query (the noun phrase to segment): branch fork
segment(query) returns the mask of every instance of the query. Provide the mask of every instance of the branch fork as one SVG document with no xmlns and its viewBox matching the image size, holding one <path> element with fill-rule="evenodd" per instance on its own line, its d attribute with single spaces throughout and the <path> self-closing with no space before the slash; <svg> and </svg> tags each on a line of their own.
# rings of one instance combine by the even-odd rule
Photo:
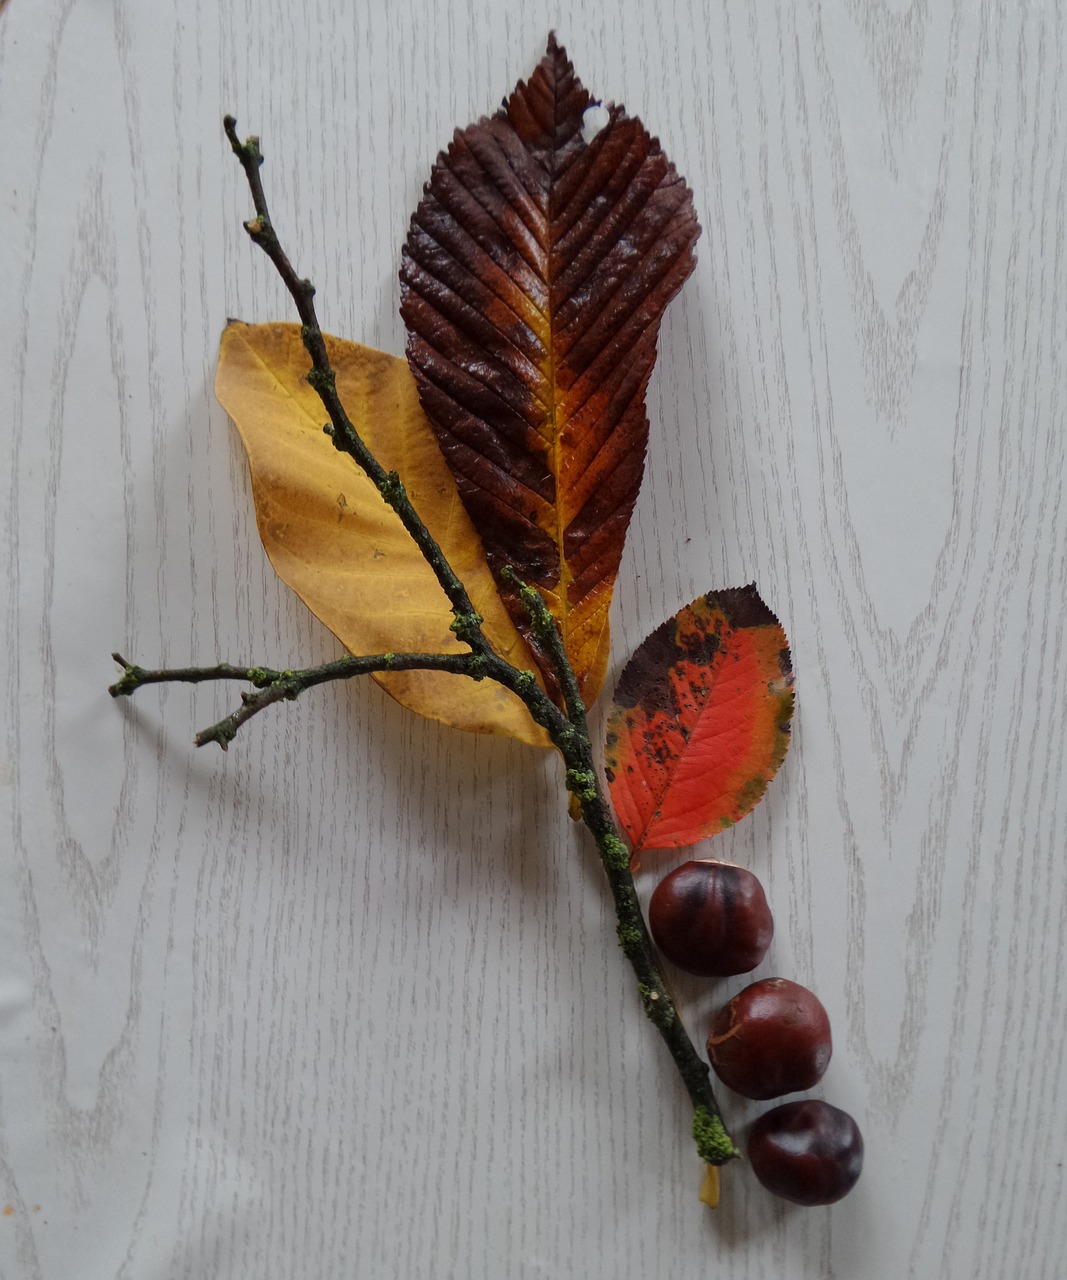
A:
<svg viewBox="0 0 1067 1280">
<path fill-rule="evenodd" d="M 562 756 L 568 793 L 595 841 L 616 906 L 618 940 L 635 973 L 644 1010 L 663 1038 L 694 1106 L 693 1135 L 700 1157 L 714 1168 L 739 1155 L 724 1125 L 710 1081 L 710 1070 L 691 1042 L 659 967 L 636 894 L 627 846 L 619 834 L 599 782 L 583 700 L 556 621 L 540 593 L 509 567 L 503 575 L 516 587 L 540 646 L 548 656 L 558 680 L 563 706 L 556 706 L 531 672 L 511 665 L 491 648 L 467 591 L 411 503 L 398 473 L 385 471 L 364 443 L 342 405 L 314 305 L 315 286 L 295 272 L 274 230 L 260 176 L 263 157 L 257 136 L 240 141 L 234 116 L 225 117 L 225 133 L 245 174 L 257 215 L 243 224 L 253 242 L 269 256 L 295 303 L 302 325 L 302 338 L 312 364 L 306 380 L 318 394 L 330 421 L 323 428 L 339 451 L 348 454 L 369 477 L 417 545 L 448 598 L 453 616 L 451 630 L 468 651 L 460 654 L 394 653 L 346 657 L 312 668 L 285 670 L 221 663 L 209 667 L 150 670 L 112 654 L 124 672 L 108 691 L 115 697 L 128 696 L 145 685 L 176 682 L 197 683 L 232 680 L 251 684 L 254 691 L 242 691 L 237 709 L 196 735 L 196 746 L 217 743 L 224 751 L 245 723 L 270 705 L 293 700 L 313 686 L 381 671 L 424 670 L 443 671 L 474 680 L 492 679 L 516 694 Z"/>
</svg>

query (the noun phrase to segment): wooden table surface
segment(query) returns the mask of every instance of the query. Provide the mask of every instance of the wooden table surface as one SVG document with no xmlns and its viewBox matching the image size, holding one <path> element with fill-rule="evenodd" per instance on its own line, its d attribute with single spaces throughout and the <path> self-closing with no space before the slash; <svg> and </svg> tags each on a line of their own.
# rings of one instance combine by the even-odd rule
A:
<svg viewBox="0 0 1067 1280">
<path fill-rule="evenodd" d="M 1067 19 L 1063 5 L 999 0 L 566 4 L 351 0 L 9 0 L 0 13 L 0 408 L 5 609 L 0 928 L 0 1274 L 5 1280 L 698 1278 L 1058 1280 L 1067 1274 L 1067 791 L 1065 780 L 1067 529 Z M 174 688 L 112 703 L 113 648 L 149 665 L 236 659 L 282 666 L 326 660 L 340 647 L 271 572 L 258 540 L 243 453 L 210 388 L 224 320 L 292 319 L 288 298 L 241 228 L 250 198 L 220 129 L 225 110 L 262 138 L 274 216 L 301 271 L 315 279 L 325 328 L 400 354 L 398 251 L 433 158 L 456 128 L 491 110 L 537 62 L 554 27 L 590 89 L 642 116 L 691 184 L 703 230 L 696 273 L 667 314 L 650 399 L 652 450 L 613 605 L 613 674 L 650 628 L 704 590 L 755 581 L 790 631 L 799 695 L 793 750 L 758 811 L 701 850 L 745 863 L 764 880 L 778 923 L 763 967 L 816 988 L 835 1024 L 835 1056 L 819 1093 L 854 1113 L 867 1136 L 867 1165 L 855 1193 L 831 1209 L 802 1210 L 771 1200 L 742 1165 L 728 1170 L 717 1214 L 702 1207 L 685 1095 L 639 1005 L 591 841 L 566 817 L 558 765 L 536 750 L 447 730 L 407 714 L 371 683 L 319 689 L 249 725 L 228 754 L 192 748 L 192 734 L 230 709 L 225 690 Z M 739 980 L 677 984 L 695 1038 Z M 685 854 L 647 858 L 641 893 Z M 759 1108 L 725 1100 L 739 1135 Z"/>
</svg>

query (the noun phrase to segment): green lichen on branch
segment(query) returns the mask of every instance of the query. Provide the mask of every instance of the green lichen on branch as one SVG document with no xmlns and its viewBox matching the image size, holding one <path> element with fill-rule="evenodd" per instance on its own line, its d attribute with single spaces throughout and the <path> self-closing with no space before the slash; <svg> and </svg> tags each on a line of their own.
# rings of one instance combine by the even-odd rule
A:
<svg viewBox="0 0 1067 1280">
<path fill-rule="evenodd" d="M 481 627 L 484 620 L 482 616 L 474 611 L 456 614 L 449 628 L 460 640 L 474 646 L 478 639 L 482 637 Z"/>
<path fill-rule="evenodd" d="M 622 923 L 617 926 L 616 932 L 621 948 L 628 957 L 640 954 L 642 948 L 648 944 L 644 931 L 632 924 Z"/>
<path fill-rule="evenodd" d="M 618 835 L 611 833 L 601 836 L 600 845 L 601 856 L 606 865 L 617 871 L 629 871 L 630 863 L 630 853 L 625 843 Z"/>
<path fill-rule="evenodd" d="M 734 1158 L 739 1158 L 741 1154 L 735 1146 L 719 1115 L 703 1105 L 698 1105 L 694 1111 L 692 1131 L 698 1153 L 705 1162 L 716 1166 L 721 1165 Z"/>
<path fill-rule="evenodd" d="M 566 780 L 567 789 L 580 801 L 587 802 L 595 800 L 597 795 L 595 774 L 591 770 L 585 769 L 567 769 Z"/>
<path fill-rule="evenodd" d="M 307 383 L 321 395 L 326 394 L 334 394 L 336 390 L 336 381 L 334 372 L 330 370 L 324 370 L 317 368 L 312 368 L 306 376 Z M 303 333 L 307 333 L 309 327 L 303 326 Z M 394 471 L 391 475 L 396 476 Z"/>
<path fill-rule="evenodd" d="M 662 1030 L 669 1028 L 677 1015 L 673 1004 L 666 992 L 657 986 L 639 982 L 638 988 L 646 1014 L 653 1023 Z"/>
</svg>

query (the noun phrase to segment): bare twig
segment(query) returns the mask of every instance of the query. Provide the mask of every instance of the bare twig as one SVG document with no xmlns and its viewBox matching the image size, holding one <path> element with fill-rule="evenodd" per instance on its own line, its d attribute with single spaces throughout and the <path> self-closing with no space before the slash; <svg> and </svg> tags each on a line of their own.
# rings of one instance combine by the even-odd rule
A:
<svg viewBox="0 0 1067 1280">
<path fill-rule="evenodd" d="M 323 683 L 385 671 L 442 671 L 481 681 L 486 675 L 486 659 L 477 654 L 390 653 L 360 657 L 349 656 L 311 668 L 280 671 L 258 666 L 246 667 L 225 663 L 208 667 L 147 670 L 114 653 L 112 658 L 124 668 L 123 676 L 108 689 L 113 697 L 128 696 L 144 685 L 171 682 L 200 683 L 209 681 L 234 680 L 248 682 L 256 687 L 257 693 L 242 693 L 240 707 L 222 720 L 197 734 L 194 742 L 199 747 L 213 741 L 226 750 L 241 726 L 260 711 L 280 701 L 293 700 L 307 689 Z"/>
<path fill-rule="evenodd" d="M 350 455 L 375 484 L 385 501 L 394 509 L 435 574 L 453 610 L 452 631 L 476 652 L 487 653 L 492 651 L 481 630 L 481 617 L 477 614 L 464 587 L 410 501 L 397 471 L 386 472 L 358 434 L 337 393 L 335 377 L 313 303 L 315 289 L 310 280 L 299 277 L 281 246 L 272 223 L 259 172 L 263 159 L 258 137 L 251 136 L 242 144 L 237 135 L 235 118 L 228 114 L 223 121 L 226 135 L 245 172 L 257 216 L 243 224 L 250 237 L 270 258 L 296 305 L 302 324 L 302 339 L 313 365 L 307 380 L 320 397 L 331 422 L 325 429 L 337 449 Z"/>
</svg>

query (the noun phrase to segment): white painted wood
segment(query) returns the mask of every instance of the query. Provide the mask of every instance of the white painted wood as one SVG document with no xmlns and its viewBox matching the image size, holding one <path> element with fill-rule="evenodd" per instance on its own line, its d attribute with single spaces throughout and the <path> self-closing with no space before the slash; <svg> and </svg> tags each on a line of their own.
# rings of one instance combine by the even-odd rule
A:
<svg viewBox="0 0 1067 1280">
<path fill-rule="evenodd" d="M 0 12 L 0 415 L 4 445 L 4 706 L 0 1025 L 0 1276 L 14 1280 L 309 1277 L 838 1277 L 1056 1280 L 1067 1252 L 1065 769 L 1067 514 L 1063 500 L 1067 329 L 1065 32 L 1062 5 L 993 0 L 678 4 L 278 3 L 10 1 Z M 244 461 L 210 390 L 218 336 L 228 314 L 261 321 L 290 315 L 280 288 L 240 231 L 250 203 L 219 126 L 225 109 L 263 137 L 273 209 L 297 263 L 317 281 L 326 326 L 399 353 L 397 251 L 433 154 L 530 71 L 554 25 L 588 86 L 642 114 L 691 182 L 704 228 L 697 274 L 667 317 L 651 402 L 655 443 L 615 602 L 615 669 L 649 628 L 701 590 L 756 579 L 791 631 L 800 703 L 793 751 L 763 806 L 715 847 L 762 875 L 779 927 L 766 967 L 814 985 L 832 1013 L 837 1049 L 821 1093 L 854 1112 L 867 1134 L 867 1167 L 855 1194 L 828 1211 L 774 1204 L 742 1168 L 730 1170 L 717 1216 L 701 1208 L 684 1098 L 630 988 L 594 855 L 563 812 L 556 768 L 531 751 L 460 736 L 409 717 L 373 687 L 322 690 L 251 725 L 228 755 L 192 750 L 191 735 L 229 705 L 211 690 L 146 692 L 122 707 L 106 698 L 112 647 L 146 662 L 322 660 L 337 646 L 273 577 L 257 540 Z M 680 981 L 695 1035 L 725 993 Z M 740 1132 L 756 1107 L 730 1103 Z"/>
</svg>

